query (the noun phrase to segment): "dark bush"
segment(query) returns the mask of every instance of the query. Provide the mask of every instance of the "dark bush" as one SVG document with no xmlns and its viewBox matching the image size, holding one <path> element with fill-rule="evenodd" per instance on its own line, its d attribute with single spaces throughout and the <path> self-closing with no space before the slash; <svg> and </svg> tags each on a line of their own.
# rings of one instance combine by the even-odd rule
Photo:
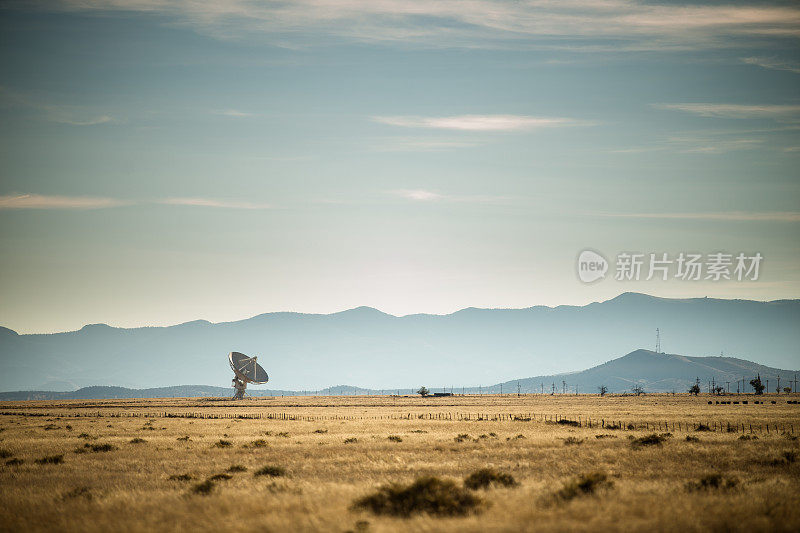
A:
<svg viewBox="0 0 800 533">
<path fill-rule="evenodd" d="M 399 436 L 394 435 L 390 435 L 389 437 L 388 435 L 388 440 L 394 442 L 402 442 L 402 438 Z"/>
<path fill-rule="evenodd" d="M 14 454 L 10 451 L 6 449 L 0 449 L 0 459 L 4 459 L 8 458 L 13 457 Z"/>
<path fill-rule="evenodd" d="M 756 440 L 759 438 L 758 437 L 754 435 L 742 435 L 737 439 L 743 441 Z"/>
<path fill-rule="evenodd" d="M 189 436 L 187 434 L 186 436 L 180 437 L 179 437 L 175 440 L 180 441 L 189 441 L 191 440 Z"/>
<path fill-rule="evenodd" d="M 192 492 L 197 494 L 206 495 L 210 494 L 213 490 L 215 486 L 214 481 L 210 480 L 206 480 L 202 482 L 197 484 L 192 487 Z"/>
<path fill-rule="evenodd" d="M 63 455 L 55 455 L 53 456 L 48 456 L 37 459 L 34 462 L 41 465 L 50 464 L 61 464 L 65 461 Z"/>
<path fill-rule="evenodd" d="M 377 514 L 382 514 L 405 517 L 415 514 L 422 513 L 438 516 L 461 516 L 477 511 L 482 500 L 450 480 L 442 480 L 435 477 L 429 476 L 419 478 L 411 484 L 406 486 L 398 484 L 394 484 L 381 487 L 374 493 L 361 498 L 355 501 L 352 507 L 356 510 L 367 510 Z"/>
<path fill-rule="evenodd" d="M 791 451 L 784 451 L 783 456 L 784 460 L 789 464 L 790 464 L 794 463 L 797 459 L 797 452 L 793 450 L 789 450 Z"/>
<path fill-rule="evenodd" d="M 326 429 L 318 429 L 313 432 L 319 434 L 324 434 L 328 432 L 328 430 Z"/>
<path fill-rule="evenodd" d="M 144 439 L 137 437 L 129 441 L 132 444 L 136 444 L 145 443 L 148 442 Z"/>
<path fill-rule="evenodd" d="M 23 464 L 25 460 L 17 458 L 13 458 L 6 461 L 5 465 L 8 466 L 18 466 Z"/>
<path fill-rule="evenodd" d="M 564 444 L 567 445 L 578 445 L 584 443 L 583 439 L 579 439 L 575 437 L 569 437 L 564 440 Z"/>
<path fill-rule="evenodd" d="M 695 482 L 689 482 L 686 486 L 687 490 L 692 491 L 723 489 L 734 489 L 739 483 L 738 479 L 734 478 L 724 478 L 721 474 L 715 473 L 706 475 Z"/>
<path fill-rule="evenodd" d="M 89 445 L 89 449 L 93 452 L 107 452 L 117 449 L 114 445 L 106 443 L 102 443 L 104 444 L 99 444 Z"/>
<path fill-rule="evenodd" d="M 287 473 L 284 467 L 274 465 L 267 465 L 254 472 L 254 476 L 263 476 L 278 477 L 285 476 Z"/>
<path fill-rule="evenodd" d="M 578 421 L 563 419 L 557 420 L 557 424 L 571 426 L 575 427 L 579 427 L 580 423 Z"/>
<path fill-rule="evenodd" d="M 231 442 L 226 440 L 220 439 L 212 446 L 215 447 L 220 448 L 224 448 L 231 447 L 232 443 Z"/>
<path fill-rule="evenodd" d="M 254 447 L 266 447 L 269 445 L 267 441 L 263 439 L 258 439 L 254 441 L 250 444 Z"/>
<path fill-rule="evenodd" d="M 508 487 L 518 486 L 518 484 L 512 475 L 494 470 L 489 468 L 486 468 L 475 471 L 464 479 L 464 486 L 473 490 L 488 488 L 492 484 Z"/>
<path fill-rule="evenodd" d="M 243 472 L 247 471 L 247 467 L 240 465 L 231 465 L 227 470 L 227 472 L 235 473 L 238 472 Z"/>
<path fill-rule="evenodd" d="M 609 434 L 599 434 L 594 436 L 597 439 L 616 438 L 617 438 L 617 436 Z"/>
<path fill-rule="evenodd" d="M 579 496 L 590 495 L 595 493 L 601 489 L 613 487 L 613 482 L 608 479 L 606 473 L 596 472 L 581 475 L 565 483 L 563 487 L 556 493 L 556 498 L 567 501 Z"/>
<path fill-rule="evenodd" d="M 356 443 L 358 442 L 358 439 L 355 437 L 349 437 L 351 438 L 346 438 L 344 441 L 345 444 Z"/>
<path fill-rule="evenodd" d="M 216 474 L 209 477 L 208 480 L 212 481 L 227 480 L 232 479 L 233 476 L 229 474 L 225 473 L 218 473 L 220 474 Z"/>
<path fill-rule="evenodd" d="M 661 445 L 666 439 L 666 437 L 654 433 L 649 435 L 633 439 L 631 443 L 633 447 L 637 447 L 657 445 Z"/>
<path fill-rule="evenodd" d="M 463 442 L 471 439 L 470 435 L 466 434 L 459 434 L 454 438 L 455 442 Z"/>
<path fill-rule="evenodd" d="M 687 435 L 685 439 L 687 443 L 688 442 L 699 442 L 700 440 L 698 437 L 690 435 Z"/>
<path fill-rule="evenodd" d="M 699 424 L 695 430 L 695 431 L 700 432 L 708 432 L 713 430 L 707 425 L 700 423 L 702 424 Z"/>
</svg>

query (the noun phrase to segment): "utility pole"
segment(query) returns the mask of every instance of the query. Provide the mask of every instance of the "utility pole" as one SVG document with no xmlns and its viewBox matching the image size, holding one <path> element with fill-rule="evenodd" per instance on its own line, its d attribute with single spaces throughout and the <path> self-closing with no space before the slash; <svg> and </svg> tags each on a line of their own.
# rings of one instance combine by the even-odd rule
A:
<svg viewBox="0 0 800 533">
<path fill-rule="evenodd" d="M 726 390 L 729 395 L 730 393 L 730 381 L 726 381 Z"/>
<path fill-rule="evenodd" d="M 779 394 L 780 392 L 780 376 L 778 376 L 777 379 L 777 390 Z"/>
<path fill-rule="evenodd" d="M 562 382 L 562 394 L 566 394 L 566 383 L 563 379 Z"/>
<path fill-rule="evenodd" d="M 552 384 L 552 388 L 551 391 L 552 389 L 551 395 L 554 395 L 555 387 L 554 381 Z"/>
<path fill-rule="evenodd" d="M 503 386 L 501 382 L 500 387 L 500 394 L 502 397 L 503 393 Z"/>
<path fill-rule="evenodd" d="M 517 385 L 518 398 L 521 394 L 520 393 L 520 383 L 518 380 Z"/>
<path fill-rule="evenodd" d="M 655 352 L 657 353 L 661 353 L 661 349 L 660 332 L 659 328 L 656 328 L 656 339 Z"/>
</svg>

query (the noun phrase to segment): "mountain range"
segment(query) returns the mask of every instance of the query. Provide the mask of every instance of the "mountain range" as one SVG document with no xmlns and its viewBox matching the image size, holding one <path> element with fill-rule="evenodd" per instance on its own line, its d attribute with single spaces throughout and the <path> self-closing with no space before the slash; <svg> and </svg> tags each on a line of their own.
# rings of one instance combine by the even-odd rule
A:
<svg viewBox="0 0 800 533">
<path fill-rule="evenodd" d="M 628 292 L 612 299 L 583 306 L 534 307 L 522 309 L 485 309 L 469 308 L 447 315 L 418 314 L 396 317 L 365 306 L 333 314 L 269 313 L 236 322 L 214 323 L 195 321 L 168 327 L 117 328 L 102 324 L 88 325 L 77 331 L 51 334 L 20 334 L 0 327 L 0 390 L 68 390 L 97 385 L 137 388 L 168 387 L 178 383 L 203 383 L 226 387 L 231 377 L 226 355 L 233 350 L 256 356 L 272 377 L 267 387 L 285 391 L 321 389 L 335 383 L 356 383 L 376 389 L 408 389 L 425 383 L 430 387 L 488 387 L 492 382 L 515 388 L 523 376 L 530 376 L 530 390 L 541 389 L 542 379 L 597 366 L 617 355 L 655 345 L 655 329 L 660 328 L 665 351 L 686 356 L 686 360 L 698 366 L 697 356 L 727 355 L 726 361 L 747 360 L 774 368 L 800 368 L 800 300 L 758 301 L 703 298 L 669 299 Z M 671 390 L 670 379 L 694 378 L 700 367 L 680 375 L 647 375 L 653 383 L 663 381 L 663 390 Z M 627 374 L 605 384 L 614 391 L 628 385 L 634 377 Z M 597 387 L 594 378 L 577 386 Z M 730 363 L 730 376 L 736 375 L 736 363 Z"/>
</svg>

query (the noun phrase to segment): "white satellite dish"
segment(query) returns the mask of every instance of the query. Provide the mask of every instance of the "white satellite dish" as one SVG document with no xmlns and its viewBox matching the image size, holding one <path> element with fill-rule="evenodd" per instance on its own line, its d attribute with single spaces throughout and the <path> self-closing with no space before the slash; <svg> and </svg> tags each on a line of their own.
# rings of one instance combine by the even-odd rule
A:
<svg viewBox="0 0 800 533">
<path fill-rule="evenodd" d="M 249 357 L 239 352 L 230 352 L 228 357 L 231 369 L 233 370 L 235 375 L 232 381 L 232 386 L 236 390 L 232 399 L 243 399 L 245 394 L 247 383 L 262 384 L 267 383 L 269 378 L 266 372 L 257 362 L 257 357 Z"/>
</svg>

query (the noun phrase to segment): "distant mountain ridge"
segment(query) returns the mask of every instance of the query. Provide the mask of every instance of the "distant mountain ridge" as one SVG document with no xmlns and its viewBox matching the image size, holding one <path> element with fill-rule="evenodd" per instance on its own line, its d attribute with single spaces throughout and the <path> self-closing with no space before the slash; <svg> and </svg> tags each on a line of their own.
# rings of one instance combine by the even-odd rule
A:
<svg viewBox="0 0 800 533">
<path fill-rule="evenodd" d="M 425 383 L 430 387 L 475 386 L 508 382 L 522 376 L 551 376 L 596 366 L 614 356 L 655 344 L 655 328 L 660 327 L 664 346 L 671 352 L 696 356 L 724 353 L 776 368 L 800 367 L 800 299 L 768 302 L 703 298 L 669 300 L 636 293 L 625 293 L 611 300 L 582 306 L 534 307 L 523 309 L 487 309 L 469 308 L 447 315 L 420 314 L 396 317 L 365 306 L 327 315 L 292 313 L 270 313 L 235 322 L 215 323 L 199 320 L 168 327 L 118 328 L 102 324 L 87 325 L 77 331 L 51 334 L 18 334 L 6 328 L 0 329 L 0 390 L 57 388 L 63 391 L 93 385 L 110 385 L 138 388 L 166 387 L 176 383 L 205 383 L 227 387 L 231 376 L 225 355 L 233 350 L 257 356 L 272 378 L 268 386 L 281 390 L 321 389 L 332 383 L 359 383 L 386 389 L 406 388 Z"/>
<path fill-rule="evenodd" d="M 698 379 L 704 392 L 707 384 L 712 381 L 732 392 L 754 392 L 748 382 L 759 374 L 764 384 L 777 385 L 777 377 L 781 378 L 784 386 L 796 387 L 797 371 L 775 369 L 749 361 L 726 357 L 689 357 L 640 349 L 621 357 L 586 370 L 578 372 L 520 379 L 484 387 L 468 387 L 452 390 L 456 392 L 493 394 L 502 393 L 563 393 L 566 382 L 566 393 L 596 393 L 601 385 L 606 386 L 610 394 L 629 391 L 635 386 L 640 386 L 647 392 L 686 392 Z M 202 385 L 181 385 L 168 387 L 141 389 L 107 386 L 95 386 L 67 392 L 35 391 L 0 392 L 0 400 L 119 399 L 189 397 L 230 397 L 233 389 Z M 345 385 L 341 385 L 317 391 L 276 390 L 251 388 L 248 392 L 251 396 L 348 395 L 414 394 L 416 389 L 379 390 Z"/>
</svg>

